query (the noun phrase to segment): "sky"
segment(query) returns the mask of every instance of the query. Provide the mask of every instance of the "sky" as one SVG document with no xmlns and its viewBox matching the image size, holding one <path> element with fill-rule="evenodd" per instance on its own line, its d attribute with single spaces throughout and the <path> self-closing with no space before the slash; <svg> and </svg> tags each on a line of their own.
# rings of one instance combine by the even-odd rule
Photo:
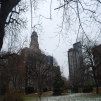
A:
<svg viewBox="0 0 101 101">
<path fill-rule="evenodd" d="M 53 2 L 51 8 L 51 13 L 52 19 L 50 20 L 51 19 L 47 19 L 43 18 L 45 17 L 47 18 L 51 17 L 50 16 L 50 4 L 51 0 L 47 0 L 43 2 L 43 4 L 42 5 L 41 3 L 37 6 L 42 9 L 38 9 L 35 13 L 36 14 L 33 18 L 33 25 L 36 24 L 37 24 L 37 20 L 41 20 L 42 21 L 39 21 L 42 25 L 43 30 L 41 31 L 43 32 L 39 31 L 38 30 L 39 38 L 39 42 L 40 48 L 48 54 L 51 55 L 56 58 L 56 59 L 58 63 L 61 67 L 61 71 L 63 72 L 64 76 L 68 78 L 69 74 L 68 59 L 68 49 L 72 48 L 74 43 L 76 42 L 78 27 L 77 24 L 78 23 L 72 22 L 75 23 L 72 28 L 72 31 L 66 31 L 60 32 L 61 28 L 60 25 L 61 27 L 62 19 L 62 9 L 58 10 L 53 10 L 58 7 L 59 7 L 59 5 L 57 1 L 58 0 L 53 0 Z M 90 39 L 91 37 L 93 41 L 97 39 L 99 39 L 101 43 L 101 36 L 101 35 L 97 34 L 99 33 L 97 28 L 98 26 L 97 27 L 94 21 L 94 23 L 92 22 L 89 23 L 87 22 L 88 25 L 84 25 L 84 28 L 88 36 L 90 36 Z M 84 17 L 85 15 L 82 14 L 81 17 L 83 22 L 84 21 L 86 24 L 86 21 Z M 39 18 L 35 18 L 39 15 L 45 16 L 44 17 L 40 17 L 40 19 Z M 73 12 L 70 12 L 71 14 L 72 19 L 71 17 L 72 20 L 74 16 L 73 13 Z M 88 18 L 87 20 L 89 20 Z M 34 13 L 33 14 L 34 16 Z M 79 36 L 80 38 L 80 35 Z"/>
<path fill-rule="evenodd" d="M 42 31 L 40 31 L 40 26 L 36 26 L 36 30 L 38 34 L 39 38 L 38 41 L 39 39 L 39 46 L 46 54 L 51 55 L 56 58 L 57 61 L 61 68 L 61 70 L 64 76 L 68 78 L 69 73 L 68 68 L 68 57 L 67 52 L 69 48 L 71 48 L 73 43 L 75 43 L 76 38 L 75 36 L 77 35 L 73 35 L 71 32 L 71 36 L 66 36 L 66 37 L 62 35 L 62 32 L 60 32 L 61 28 L 59 26 L 61 25 L 62 19 L 62 14 L 61 16 L 62 11 L 58 11 L 54 10 L 54 9 L 59 6 L 58 5 L 57 1 L 53 1 L 51 9 L 51 15 L 52 19 L 47 19 L 45 18 L 50 18 L 50 4 L 51 0 L 46 0 L 48 1 L 44 1 L 43 4 L 38 5 L 39 8 L 42 8 L 35 11 L 37 12 L 33 13 L 33 26 L 37 24 L 39 20 L 39 25 L 40 23 L 42 27 Z M 38 18 L 37 17 L 38 15 L 42 15 Z"/>
<path fill-rule="evenodd" d="M 62 9 L 58 10 L 53 10 L 59 6 L 59 2 L 56 2 L 59 0 L 52 0 L 51 11 L 51 19 L 49 19 L 50 17 L 50 4 L 51 0 L 43 0 L 43 2 L 42 2 L 39 0 L 41 2 L 39 2 L 36 10 L 34 12 L 34 8 L 32 11 L 32 26 L 34 27 L 34 25 L 36 26 L 35 29 L 38 35 L 39 46 L 41 50 L 45 52 L 45 54 L 50 55 L 51 55 L 56 58 L 57 61 L 61 68 L 61 71 L 66 78 L 68 78 L 69 74 L 68 63 L 68 49 L 72 48 L 73 44 L 76 42 L 77 34 L 78 29 L 77 24 L 73 18 L 75 17 L 74 14 L 74 12 L 67 12 L 70 13 L 72 21 L 71 25 L 74 24 L 71 29 L 73 30 L 64 31 L 64 28 L 62 32 L 61 30 L 62 20 Z M 31 17 L 30 8 L 29 9 L 26 13 L 25 13 L 21 15 L 22 17 L 27 18 L 27 23 L 26 28 L 21 31 L 23 39 L 27 39 L 26 43 L 25 43 L 24 47 L 29 47 L 30 42 L 31 30 Z M 85 25 L 84 29 L 85 29 L 88 34 L 89 32 L 91 36 L 90 37 L 98 38 L 96 34 L 93 33 L 98 31 L 95 25 L 95 23 L 91 23 L 89 27 L 87 26 L 89 25 Z M 8 38 L 6 37 L 4 46 L 3 47 L 4 50 L 9 46 L 8 44 L 10 42 L 6 40 Z M 65 27 L 70 27 L 68 21 Z M 82 20 L 84 20 L 86 21 L 83 14 L 82 15 Z M 22 41 L 21 43 L 20 41 L 20 45 L 24 42 Z M 91 29 L 93 30 L 89 30 L 89 28 Z M 29 3 L 26 4 L 29 5 Z M 101 36 L 100 34 L 99 38 Z M 27 0 L 23 0 L 25 1 Z M 34 28 L 33 29 L 32 30 L 34 30 Z"/>
</svg>

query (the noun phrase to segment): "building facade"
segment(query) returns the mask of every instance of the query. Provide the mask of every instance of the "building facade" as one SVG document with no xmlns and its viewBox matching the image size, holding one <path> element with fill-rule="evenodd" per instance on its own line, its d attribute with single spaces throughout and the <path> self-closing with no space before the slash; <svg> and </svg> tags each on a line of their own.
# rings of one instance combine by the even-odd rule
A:
<svg viewBox="0 0 101 101">
<path fill-rule="evenodd" d="M 69 78 L 73 86 L 74 85 L 78 82 L 76 81 L 82 79 L 80 78 L 81 76 L 81 68 L 83 60 L 82 59 L 82 47 L 81 42 L 76 42 L 78 43 L 73 44 L 73 48 L 69 49 L 68 52 L 68 57 L 69 71 Z"/>
<path fill-rule="evenodd" d="M 39 48 L 38 37 L 37 32 L 33 31 L 31 36 L 30 49 L 34 51 L 35 52 L 39 52 L 37 53 L 41 52 Z"/>
<path fill-rule="evenodd" d="M 48 65 L 53 66 L 53 56 L 48 55 L 47 57 L 47 61 Z"/>
<path fill-rule="evenodd" d="M 38 37 L 37 32 L 33 31 L 31 37 L 30 47 L 28 48 L 26 48 L 22 49 L 22 57 L 24 57 L 24 61 L 26 66 L 25 69 L 26 67 L 26 75 L 25 84 L 26 88 L 29 87 L 33 87 L 36 92 L 39 88 L 38 85 L 39 87 L 39 82 L 42 82 L 41 85 L 42 87 L 43 85 L 42 89 L 51 89 L 52 85 L 51 83 L 52 79 L 52 71 L 53 61 L 53 57 L 48 55 L 49 56 L 47 56 L 41 52 L 40 47 L 39 49 Z M 40 78 L 45 82 L 39 81 L 40 79 Z"/>
</svg>

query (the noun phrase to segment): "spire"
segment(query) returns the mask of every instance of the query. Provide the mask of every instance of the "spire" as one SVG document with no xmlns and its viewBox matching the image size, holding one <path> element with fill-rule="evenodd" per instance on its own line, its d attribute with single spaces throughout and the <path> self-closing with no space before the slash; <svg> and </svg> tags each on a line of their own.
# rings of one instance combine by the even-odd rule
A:
<svg viewBox="0 0 101 101">
<path fill-rule="evenodd" d="M 33 28 L 32 26 L 32 30 L 35 31 L 36 31 L 37 28 L 35 24 Z"/>
<path fill-rule="evenodd" d="M 34 51 L 36 52 L 40 50 L 39 48 L 38 37 L 37 32 L 33 31 L 31 37 L 30 48 Z"/>
<path fill-rule="evenodd" d="M 33 31 L 35 31 L 36 27 L 34 24 Z"/>
<path fill-rule="evenodd" d="M 33 31 L 31 37 L 31 38 L 36 36 L 37 38 L 38 36 L 36 31 Z"/>
</svg>

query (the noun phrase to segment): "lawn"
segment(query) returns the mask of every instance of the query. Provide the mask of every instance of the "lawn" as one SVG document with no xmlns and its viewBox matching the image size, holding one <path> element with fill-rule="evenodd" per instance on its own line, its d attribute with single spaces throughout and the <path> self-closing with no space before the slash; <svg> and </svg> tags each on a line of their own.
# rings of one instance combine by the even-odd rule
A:
<svg viewBox="0 0 101 101">
<path fill-rule="evenodd" d="M 80 93 L 82 94 L 79 93 L 77 94 L 71 94 L 63 96 L 59 96 L 47 97 L 42 97 L 42 101 L 101 101 L 101 95 L 91 94 L 86 94 Z M 39 101 L 38 98 L 34 97 L 30 97 L 26 96 L 28 97 L 24 97 L 25 101 Z"/>
<path fill-rule="evenodd" d="M 28 97 L 23 97 L 24 99 L 24 101 L 36 101 L 37 99 L 37 97 L 30 97 L 26 96 Z"/>
</svg>

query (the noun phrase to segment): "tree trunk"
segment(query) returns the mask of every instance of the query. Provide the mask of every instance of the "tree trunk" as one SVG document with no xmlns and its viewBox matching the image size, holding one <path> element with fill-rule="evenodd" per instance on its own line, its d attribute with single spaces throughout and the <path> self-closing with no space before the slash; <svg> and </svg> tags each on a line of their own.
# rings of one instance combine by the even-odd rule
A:
<svg viewBox="0 0 101 101">
<path fill-rule="evenodd" d="M 2 5 L 0 13 L 0 50 L 1 50 L 3 43 L 3 39 L 5 34 L 5 30 L 4 32 L 5 28 L 6 19 L 8 15 L 5 11 L 5 7 L 2 3 Z"/>
<path fill-rule="evenodd" d="M 5 35 L 4 30 L 4 24 L 1 24 L 0 22 L 0 50 L 1 50 L 3 43 L 4 33 Z"/>
<path fill-rule="evenodd" d="M 97 84 L 96 87 L 96 93 L 99 94 L 99 88 Z"/>
<path fill-rule="evenodd" d="M 98 83 L 96 79 L 97 78 L 94 78 L 96 87 L 96 94 L 99 94 L 99 88 Z"/>
<path fill-rule="evenodd" d="M 99 88 L 97 80 L 95 73 L 95 70 L 93 68 L 93 74 L 96 87 L 96 94 L 99 94 Z"/>
<path fill-rule="evenodd" d="M 5 28 L 6 20 L 9 14 L 12 10 L 20 1 L 21 0 L 1 0 L 1 4 L 0 13 L 0 51 L 1 49 L 3 44 L 3 40 L 5 33 Z"/>
</svg>

